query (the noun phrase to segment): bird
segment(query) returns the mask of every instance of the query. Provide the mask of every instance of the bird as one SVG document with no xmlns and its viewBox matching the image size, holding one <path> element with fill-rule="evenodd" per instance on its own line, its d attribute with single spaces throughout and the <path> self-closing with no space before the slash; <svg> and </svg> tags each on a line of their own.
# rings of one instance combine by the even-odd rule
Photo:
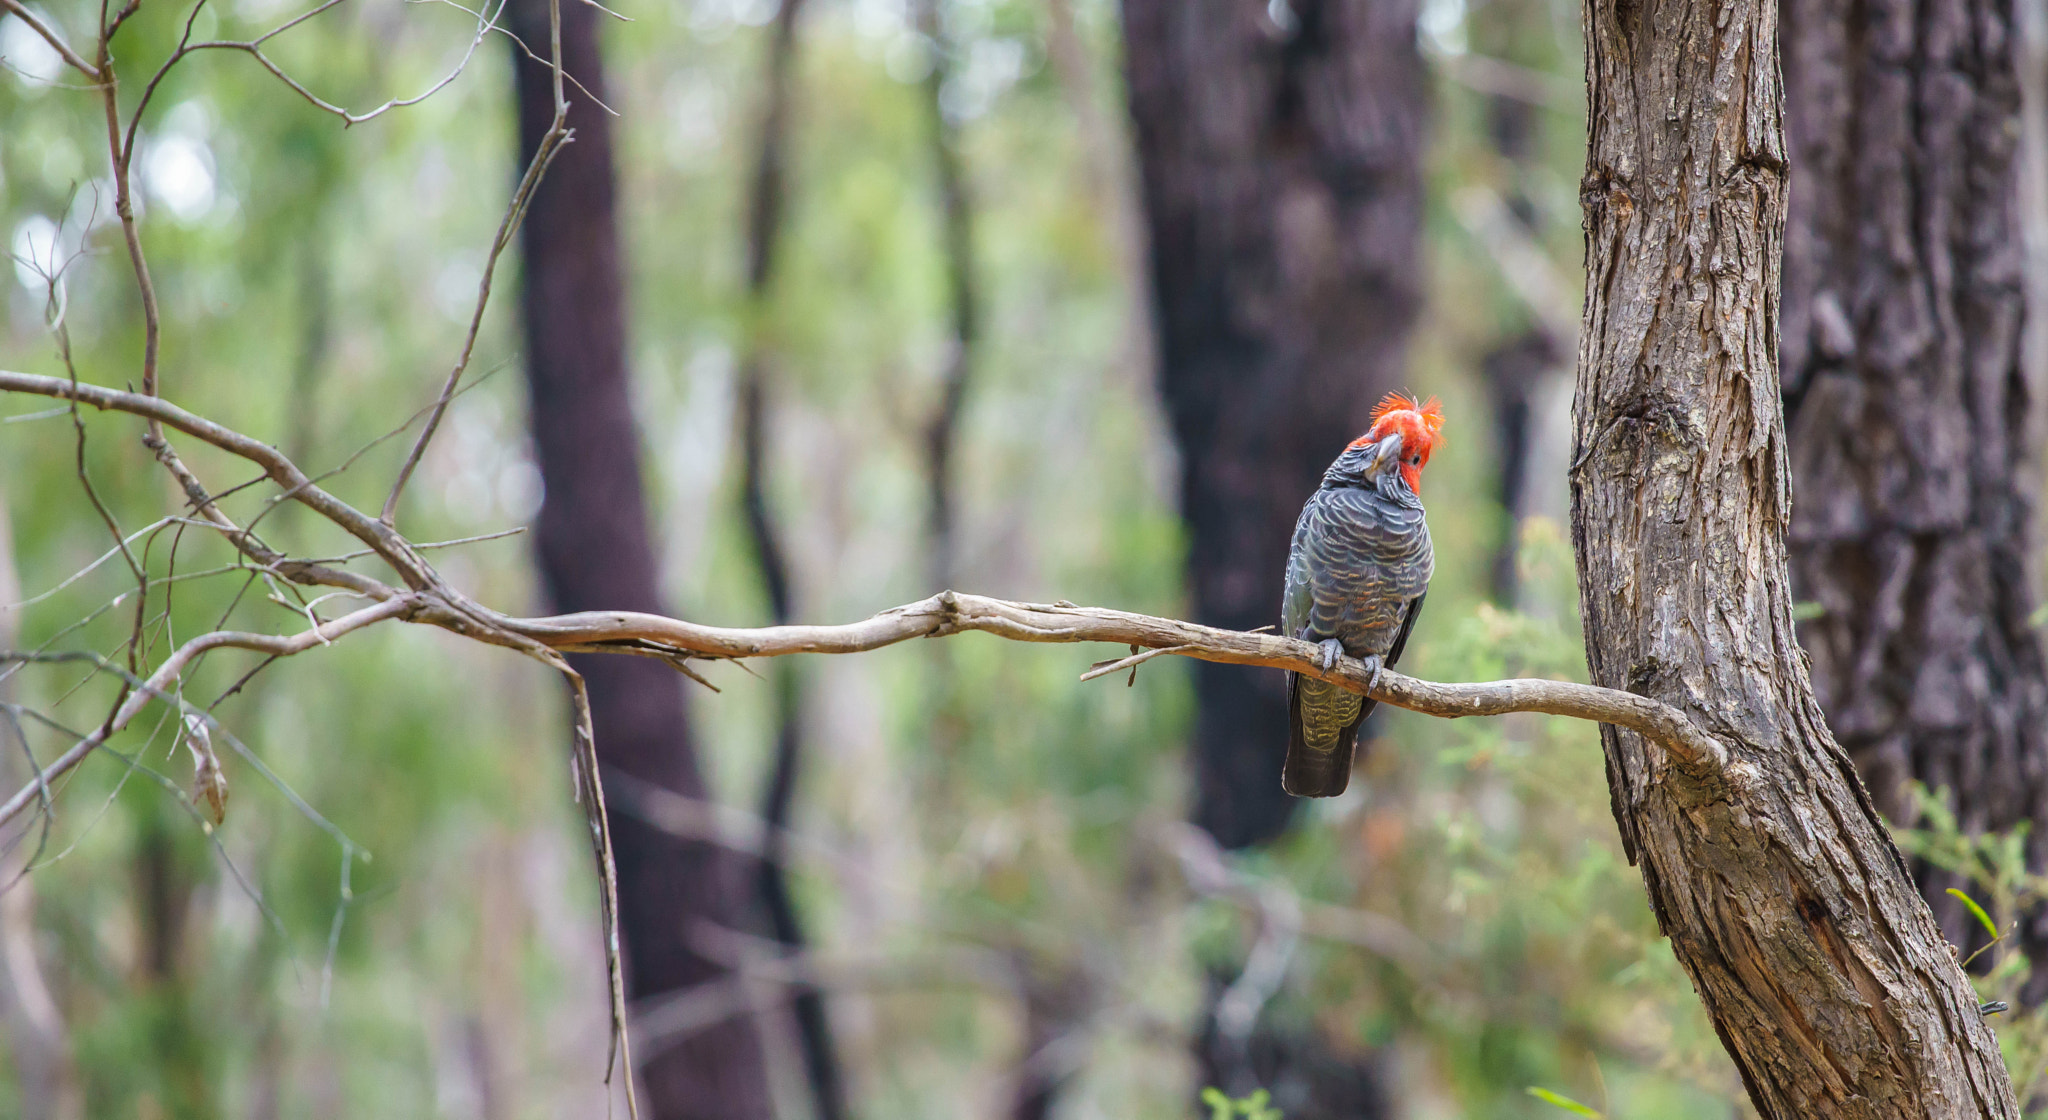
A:
<svg viewBox="0 0 2048 1120">
<path fill-rule="evenodd" d="M 1421 474 L 1440 440 L 1444 419 L 1438 398 L 1419 403 L 1410 396 L 1390 392 L 1372 412 L 1369 431 L 1349 444 L 1327 469 L 1317 490 L 1305 503 L 1295 528 L 1286 569 L 1282 613 L 1284 634 L 1319 644 L 1323 670 L 1332 668 L 1340 654 L 1362 659 L 1373 679 L 1401 657 L 1423 604 L 1433 570 L 1433 550 L 1420 496 Z M 1331 797 L 1347 787 L 1359 729 L 1378 702 L 1334 684 L 1288 671 L 1289 735 L 1281 782 L 1286 792 L 1299 797 Z"/>
</svg>

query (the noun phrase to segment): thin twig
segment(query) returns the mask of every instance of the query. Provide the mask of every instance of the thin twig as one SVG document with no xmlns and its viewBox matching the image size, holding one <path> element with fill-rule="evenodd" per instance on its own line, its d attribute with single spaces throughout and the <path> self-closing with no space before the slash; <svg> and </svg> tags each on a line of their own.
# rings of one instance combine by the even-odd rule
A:
<svg viewBox="0 0 2048 1120">
<path fill-rule="evenodd" d="M 366 626 L 417 610 L 420 604 L 416 597 L 402 596 L 373 605 L 306 632 L 283 636 L 217 630 L 190 640 L 166 658 L 139 687 L 132 688 L 110 718 L 44 768 L 43 782 L 61 775 L 129 724 L 153 699 L 177 705 L 167 692 L 168 684 L 198 657 L 215 648 L 241 648 L 283 656 L 299 653 Z M 0 824 L 6 824 L 35 798 L 39 782 L 0 803 Z M 0 651 L 0 662 L 16 660 L 57 660 L 59 655 L 37 655 Z"/>
<path fill-rule="evenodd" d="M 1123 658 L 1098 663 L 1082 674 L 1079 678 L 1083 683 L 1114 674 L 1126 668 L 1132 669 L 1156 657 L 1169 654 L 1184 654 L 1188 647 L 1182 646 L 1149 649 Z"/>
<path fill-rule="evenodd" d="M 550 0 L 553 86 L 555 112 L 548 131 L 542 136 L 498 228 L 484 268 L 464 343 L 422 430 L 396 476 L 378 520 L 388 527 L 395 524 L 398 503 L 406 486 L 430 444 L 472 358 L 490 296 L 496 268 L 503 253 L 516 234 L 533 195 L 550 164 L 572 133 L 565 125 L 569 106 L 564 94 L 564 75 L 561 61 L 559 0 Z"/>
<path fill-rule="evenodd" d="M 101 70 L 89 63 L 69 46 L 62 36 L 17 0 L 0 0 L 0 12 L 14 15 L 39 35 L 62 57 L 64 61 L 96 83 L 101 79 Z"/>
</svg>

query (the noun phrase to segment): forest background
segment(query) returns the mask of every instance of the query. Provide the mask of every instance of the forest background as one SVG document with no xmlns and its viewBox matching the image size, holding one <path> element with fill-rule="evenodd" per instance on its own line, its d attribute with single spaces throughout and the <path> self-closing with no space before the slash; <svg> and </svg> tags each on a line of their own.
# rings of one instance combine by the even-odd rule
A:
<svg viewBox="0 0 2048 1120">
<path fill-rule="evenodd" d="M 1299 807 L 1280 836 L 1227 851 L 1189 821 L 1197 670 L 1166 657 L 1123 679 L 1078 683 L 1094 652 L 966 637 L 752 673 L 711 664 L 686 713 L 713 810 L 654 797 L 620 811 L 744 854 L 781 844 L 806 945 L 793 953 L 750 887 L 727 924 L 693 923 L 689 952 L 729 978 L 708 1000 L 646 1000 L 634 1008 L 643 1063 L 736 1025 L 757 1049 L 763 1101 L 704 1100 L 680 1115 L 1153 1117 L 1197 1115 L 1200 1088 L 1269 1089 L 1286 1115 L 1561 1116 L 1537 1088 L 1612 1116 L 1745 1116 L 1750 1105 L 1623 859 L 1592 725 L 1538 716 L 1449 723 L 1388 711 L 1348 795 Z M 1161 399 L 1117 8 L 1094 0 L 811 0 L 793 25 L 783 210 L 772 275 L 753 264 L 757 146 L 782 10 L 770 0 L 688 0 L 604 22 L 635 420 L 663 600 L 678 617 L 740 627 L 776 614 L 749 514 L 772 510 L 788 572 L 782 610 L 807 621 L 847 621 L 951 587 L 1026 601 L 1068 600 L 1187 617 L 1181 467 L 1205 448 L 1178 445 Z M 595 1116 L 608 1036 L 597 892 L 570 783 L 562 691 L 544 668 L 419 628 L 390 627 L 264 670 L 217 710 L 255 756 L 225 758 L 232 794 L 219 829 L 201 823 L 177 723 L 144 723 L 70 779 L 50 834 L 12 827 L 7 871 L 33 852 L 40 867 L 0 897 L 2 1116 Z M 373 509 L 408 441 L 374 441 L 427 401 L 461 341 L 518 162 L 511 56 L 461 9 L 370 0 L 273 41 L 279 64 L 329 101 L 362 109 L 461 76 L 423 101 L 346 130 L 241 55 L 193 58 L 167 80 L 139 135 L 136 182 L 182 405 L 273 442 Z M 1404 668 L 1435 681 L 1585 674 L 1564 508 L 1585 128 L 1578 7 L 1562 0 L 1431 0 L 1416 19 L 1426 115 L 1417 314 L 1398 370 L 1370 376 L 1443 397 L 1450 422 L 1426 490 L 1439 570 Z M 109 382 L 140 343 L 90 98 L 21 19 L 0 22 L 0 222 L 14 257 L 0 367 L 54 372 L 49 275 L 62 269 L 63 317 L 85 378 Z M 81 517 L 70 412 L 21 398 L 0 405 L 0 604 L 0 646 L 117 646 L 124 574 L 105 564 L 106 526 Z M 414 540 L 464 540 L 530 525 L 541 506 L 511 279 L 485 313 L 473 373 L 404 501 Z M 88 468 L 113 517 L 131 531 L 160 516 L 167 480 L 116 421 L 89 418 Z M 507 611 L 548 609 L 529 534 L 436 550 L 448 580 Z M 2003 927 L 2038 889 L 2014 847 L 1994 839 L 1960 881 Z M 758 825 L 790 709 L 803 755 L 787 838 Z M 961 372 L 948 529 L 931 530 L 932 428 Z M 273 0 L 202 6 L 196 38 L 257 35 L 294 14 Z M 164 633 L 212 626 L 242 581 L 179 582 Z M 0 681 L 10 700 L 61 713 L 86 672 L 36 667 Z M 144 7 L 130 49 L 160 57 L 178 40 L 185 13 Z M 796 991 L 823 997 L 832 1069 L 823 1076 Z M 1938 812 L 1907 843 L 1936 855 L 1968 847 Z M 1998 947 L 1985 997 L 2018 991 L 2025 960 Z M 186 681 L 211 700 L 257 663 L 247 658 Z M 283 509 L 272 532 L 342 549 Z M 962 280 L 979 315 L 961 346 Z M 53 5 L 56 23 L 86 27 L 91 13 Z M 7 791 L 29 778 L 10 740 Z M 765 454 L 748 468 L 749 416 Z"/>
</svg>

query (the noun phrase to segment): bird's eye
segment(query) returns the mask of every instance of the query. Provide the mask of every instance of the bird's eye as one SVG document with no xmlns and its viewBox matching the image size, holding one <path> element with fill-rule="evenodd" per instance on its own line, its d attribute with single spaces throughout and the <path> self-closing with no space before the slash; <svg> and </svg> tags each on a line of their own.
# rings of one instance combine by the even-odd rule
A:
<svg viewBox="0 0 2048 1120">
<path fill-rule="evenodd" d="M 1411 456 L 1408 461 L 1412 465 L 1419 465 L 1421 460 L 1419 455 L 1415 456 Z"/>
</svg>

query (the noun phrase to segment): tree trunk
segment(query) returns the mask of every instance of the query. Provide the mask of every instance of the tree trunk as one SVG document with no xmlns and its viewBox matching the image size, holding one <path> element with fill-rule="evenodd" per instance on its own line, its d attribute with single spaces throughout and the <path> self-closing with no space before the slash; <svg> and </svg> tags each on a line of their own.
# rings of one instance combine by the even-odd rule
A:
<svg viewBox="0 0 2048 1120">
<path fill-rule="evenodd" d="M 83 1115 L 83 1099 L 71 1050 L 69 1030 L 38 958 L 35 878 L 22 873 L 31 860 L 46 852 L 34 836 L 47 822 L 30 818 L 23 832 L 7 834 L 0 846 L 0 1032 L 14 1076 L 14 1096 L 23 1115 L 54 1120 L 76 1120 Z M 35 779 L 27 760 L 26 730 L 20 717 L 0 710 L 0 782 L 11 790 Z M 15 568 L 8 500 L 0 489 L 0 603 L 19 604 L 24 599 Z M 19 610 L 0 611 L 0 649 L 17 649 Z M 12 675 L 0 676 L 0 701 L 15 702 Z"/>
<path fill-rule="evenodd" d="M 571 85 L 568 91 L 573 142 L 563 148 L 533 198 L 523 226 L 523 311 L 532 430 L 546 494 L 535 534 L 543 580 L 555 610 L 661 610 L 657 572 L 642 489 L 626 364 L 625 320 L 609 118 Z M 620 811 L 612 822 L 629 996 L 639 999 L 688 988 L 729 974 L 692 948 L 692 929 L 703 922 L 738 926 L 745 898 L 739 867 L 721 849 L 672 837 Z M 644 657 L 571 657 L 588 684 L 600 760 L 608 768 L 696 799 L 706 792 L 684 716 L 683 678 L 668 666 Z M 657 1053 L 637 1053 L 652 1117 L 765 1119 L 770 1108 L 762 1056 L 750 1020 L 726 1019 Z M 605 97 L 594 7 L 562 3 L 562 64 L 594 96 Z M 554 115 L 551 72 L 515 48 L 522 162 L 531 157 Z M 513 5 L 512 30 L 543 56 L 551 34 L 543 0 L 521 0 Z"/>
<path fill-rule="evenodd" d="M 1770 0 L 1593 0 L 1586 7 L 1591 144 L 1584 183 L 1587 283 L 1574 423 L 1573 531 L 1593 680 L 1675 704 L 1727 748 L 1727 764 L 1678 762 L 1633 734 L 1602 728 L 1616 816 L 1629 857 L 1641 866 L 1652 907 L 1765 1117 L 2017 1117 L 2011 1083 L 1966 978 L 1909 879 L 1847 757 L 1829 733 L 1794 636 L 1784 537 L 1790 514 L 1789 466 L 1778 387 L 1777 293 L 1785 207 L 1785 156 L 1778 81 L 1776 7 Z"/>
<path fill-rule="evenodd" d="M 1797 168 L 1786 244 L 1783 379 L 1797 501 L 1789 535 L 1794 593 L 1821 611 L 1800 626 L 1821 705 L 1889 820 L 1914 824 L 1909 780 L 1945 790 L 1964 832 L 2003 831 L 2031 822 L 2031 866 L 2048 864 L 2048 691 L 2028 580 L 2030 402 L 2023 370 L 2024 244 L 2017 211 L 2019 108 L 2013 4 L 1999 0 L 1784 0 L 1787 124 Z M 1967 947 L 1985 940 L 1977 921 L 1945 889 L 1967 883 L 1923 865 L 1915 871 L 1948 939 Z M 2048 963 L 2048 912 L 2036 911 L 2023 924 L 2021 943 L 2037 964 Z M 2048 968 L 2036 968 L 2028 996 L 2048 996 Z"/>
<path fill-rule="evenodd" d="M 947 116 L 943 94 L 955 68 L 955 45 L 946 32 L 942 0 L 915 0 L 914 17 L 932 61 L 922 87 L 930 148 L 939 197 L 949 337 L 938 398 L 923 435 L 927 492 L 928 578 L 933 589 L 951 589 L 958 573 L 959 550 L 954 469 L 962 411 L 980 345 L 981 301 L 974 260 L 973 209 L 957 125 Z"/>
<path fill-rule="evenodd" d="M 738 378 L 743 514 L 773 624 L 793 622 L 793 581 L 781 530 L 768 499 L 768 398 L 772 352 L 772 289 L 786 203 L 795 84 L 796 34 L 805 0 L 783 0 L 770 31 L 763 71 L 761 115 L 748 205 L 746 267 L 749 338 Z M 791 888 L 786 840 L 805 751 L 803 687 L 796 663 L 787 659 L 768 667 L 774 694 L 773 724 L 774 756 L 761 810 L 766 829 L 755 882 L 772 936 L 791 954 L 808 953 L 809 945 Z M 823 989 L 807 981 L 788 985 L 790 1006 L 817 1120 L 843 1120 L 849 1112 Z"/>
<path fill-rule="evenodd" d="M 1497 469 L 1495 495 L 1503 515 L 1502 531 L 1491 568 L 1491 589 L 1494 602 L 1512 609 L 1520 600 L 1519 567 L 1522 522 L 1531 512 L 1531 478 L 1540 422 L 1539 399 L 1560 374 L 1571 340 L 1554 338 L 1542 317 L 1530 310 L 1523 328 L 1498 340 L 1481 358 L 1480 369 L 1492 415 L 1492 436 Z M 1514 223 L 1522 239 L 1534 246 L 1540 242 L 1543 224 L 1538 207 L 1525 188 L 1542 157 L 1543 121 L 1540 108 L 1527 100 L 1497 92 L 1486 96 L 1486 130 L 1495 151 L 1507 166 L 1499 221 Z M 1546 38 L 1545 27 L 1551 18 L 1547 3 L 1505 3 L 1496 0 L 1470 30 L 1478 53 L 1520 65 L 1531 64 Z"/>
<path fill-rule="evenodd" d="M 1178 442 L 1193 618 L 1207 624 L 1248 630 L 1277 622 L 1281 574 L 1295 518 L 1334 454 L 1367 427 L 1370 408 L 1403 377 L 1406 339 L 1420 301 L 1421 160 L 1425 111 L 1424 73 L 1416 43 L 1416 0 L 1297 0 L 1268 6 L 1243 0 L 1124 0 L 1127 69 L 1148 228 L 1163 392 Z M 1281 675 L 1251 674 L 1198 665 L 1195 820 L 1227 848 L 1242 847 L 1277 835 L 1294 807 L 1275 778 L 1287 723 Z"/>
</svg>

